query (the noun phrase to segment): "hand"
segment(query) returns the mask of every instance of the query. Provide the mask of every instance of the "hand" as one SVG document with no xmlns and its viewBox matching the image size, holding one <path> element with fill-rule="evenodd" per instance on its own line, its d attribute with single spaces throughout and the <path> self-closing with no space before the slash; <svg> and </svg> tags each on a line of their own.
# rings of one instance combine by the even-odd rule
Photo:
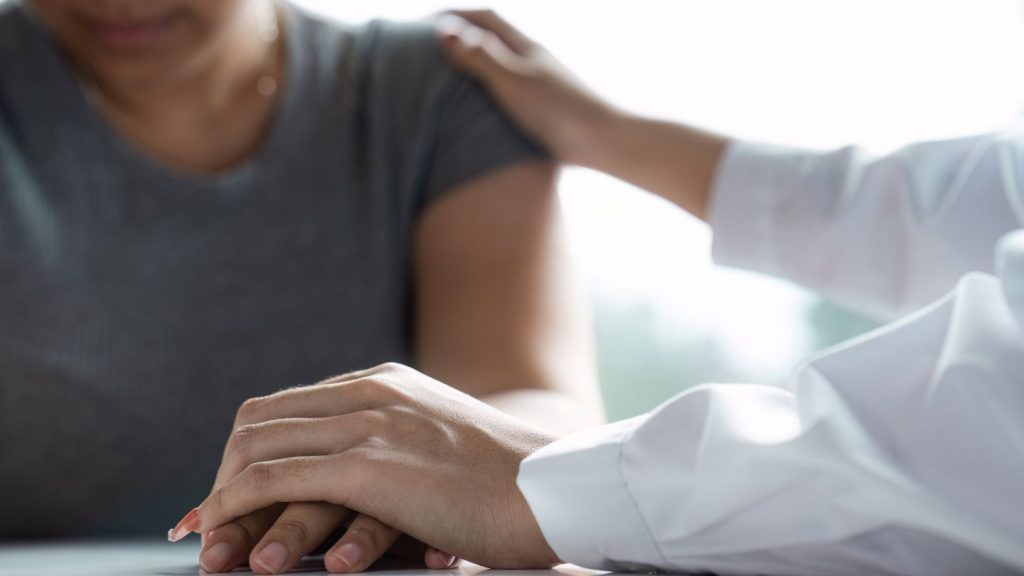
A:
<svg viewBox="0 0 1024 576">
<path fill-rule="evenodd" d="M 228 522 L 215 531 L 204 535 L 200 563 L 204 571 L 210 573 L 229 572 L 247 561 L 256 574 L 274 574 L 288 571 L 296 565 L 302 557 L 318 548 L 340 525 L 351 522 L 341 538 L 325 555 L 325 562 L 330 572 L 357 572 L 365 569 L 387 552 L 409 559 L 422 559 L 429 569 L 447 569 L 457 562 L 453 556 L 427 547 L 408 538 L 400 539 L 400 532 L 368 516 L 357 514 L 344 507 L 322 502 L 298 502 L 287 504 L 275 504 Z M 232 429 L 236 431 L 229 440 L 214 486 L 215 491 L 242 470 L 236 455 L 246 452 L 249 435 L 245 432 L 262 421 L 252 411 L 243 409 L 239 411 Z"/>
<path fill-rule="evenodd" d="M 206 533 L 277 503 L 328 502 L 367 515 L 436 548 L 485 566 L 505 568 L 549 567 L 560 562 L 545 540 L 515 481 L 520 463 L 525 457 L 556 439 L 412 369 L 397 365 L 385 366 L 333 379 L 314 386 L 293 389 L 246 402 L 240 412 L 245 420 L 259 422 L 236 430 L 225 456 L 226 480 L 187 518 L 184 528 Z"/>
<path fill-rule="evenodd" d="M 562 161 L 594 169 L 615 176 L 669 200 L 698 218 L 710 220 L 709 208 L 714 174 L 728 141 L 725 137 L 688 126 L 641 117 L 615 109 L 585 87 L 544 49 L 490 11 L 457 11 L 438 18 L 437 28 L 449 57 L 458 68 L 480 79 L 505 112 L 526 132 Z"/>
<path fill-rule="evenodd" d="M 232 521 L 204 536 L 200 564 L 205 573 L 225 573 L 247 563 L 256 574 L 274 574 L 286 572 L 295 566 L 304 555 L 312 552 L 340 526 L 351 520 L 342 537 L 325 556 L 326 568 L 333 573 L 361 572 L 386 553 L 412 560 L 422 560 L 429 569 L 444 569 L 452 567 L 458 561 L 453 556 L 429 548 L 370 517 L 357 514 L 343 507 L 327 503 L 310 502 L 273 505 Z"/>
<path fill-rule="evenodd" d="M 453 11 L 439 17 L 436 26 L 448 56 L 456 67 L 478 78 L 504 110 L 524 131 L 543 145 L 561 161 L 591 167 L 596 146 L 604 140 L 601 129 L 613 123 L 617 114 L 612 107 L 587 88 L 545 49 L 491 11 Z"/>
</svg>

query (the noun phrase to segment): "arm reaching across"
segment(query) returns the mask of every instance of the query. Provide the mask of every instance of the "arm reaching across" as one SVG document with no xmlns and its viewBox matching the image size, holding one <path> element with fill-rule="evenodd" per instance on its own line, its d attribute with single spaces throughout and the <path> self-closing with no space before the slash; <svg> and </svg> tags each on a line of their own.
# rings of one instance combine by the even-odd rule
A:
<svg viewBox="0 0 1024 576">
<path fill-rule="evenodd" d="M 734 142 L 720 164 L 710 218 L 715 234 L 713 248 L 715 261 L 790 279 L 882 319 L 897 318 L 931 302 L 951 290 L 964 274 L 977 271 L 991 273 L 995 271 L 994 247 L 1000 238 L 1024 224 L 1023 173 L 1024 135 L 1007 132 L 912 145 L 886 156 L 876 157 L 854 147 L 822 153 L 759 144 Z"/>
<path fill-rule="evenodd" d="M 813 359 L 794 376 L 793 392 L 755 385 L 707 385 L 684 393 L 649 414 L 558 440 L 409 368 L 391 365 L 250 401 L 243 409 L 248 418 L 264 423 L 235 431 L 224 461 L 232 480 L 211 495 L 189 521 L 189 528 L 207 532 L 232 519 L 276 502 L 330 501 L 372 516 L 439 549 L 491 567 L 546 567 L 563 560 L 599 569 L 703 571 L 743 574 L 896 574 L 900 575 L 1011 574 L 1024 570 L 1021 484 L 1024 480 L 1021 374 L 1024 370 L 1024 237 L 1019 233 L 1003 241 L 1001 279 L 982 274 L 968 275 L 952 294 L 910 318 Z"/>
<path fill-rule="evenodd" d="M 437 24 L 449 57 L 460 67 L 480 78 L 497 100 L 520 125 L 562 160 L 606 172 L 657 194 L 712 224 L 715 261 L 790 279 L 880 318 L 894 318 L 919 308 L 951 290 L 962 275 L 972 271 L 993 272 L 992 247 L 1000 237 L 1024 223 L 1021 164 L 1024 157 L 1024 137 L 1020 134 L 994 134 L 911 146 L 879 158 L 853 147 L 826 153 L 734 141 L 682 125 L 643 118 L 618 110 L 586 89 L 543 48 L 491 12 L 456 12 Z"/>
<path fill-rule="evenodd" d="M 727 142 L 725 138 L 686 126 L 634 116 L 616 108 L 592 92 L 566 69 L 545 49 L 491 11 L 458 11 L 440 17 L 437 26 L 447 53 L 456 66 L 480 79 L 503 109 L 524 130 L 562 161 L 602 171 L 666 198 L 699 218 L 706 219 L 708 197 L 716 165 Z"/>
</svg>

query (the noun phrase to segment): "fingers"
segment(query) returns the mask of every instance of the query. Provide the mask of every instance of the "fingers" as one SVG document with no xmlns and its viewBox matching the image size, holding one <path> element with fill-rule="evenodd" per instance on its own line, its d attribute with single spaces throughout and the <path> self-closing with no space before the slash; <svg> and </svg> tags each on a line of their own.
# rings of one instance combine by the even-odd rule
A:
<svg viewBox="0 0 1024 576">
<path fill-rule="evenodd" d="M 249 565 L 256 574 L 277 574 L 290 570 L 307 554 L 314 550 L 330 535 L 332 531 L 350 517 L 353 513 L 344 507 L 325 503 L 302 503 L 289 504 L 254 548 L 249 559 Z"/>
<path fill-rule="evenodd" d="M 521 55 L 537 47 L 536 43 L 521 31 L 513 26 L 497 13 L 491 10 L 456 10 L 449 13 L 465 20 L 471 24 L 491 32 L 512 50 Z"/>
<path fill-rule="evenodd" d="M 357 444 L 375 431 L 381 423 L 376 412 L 362 411 L 328 418 L 295 418 L 269 421 L 241 426 L 232 433 L 228 440 L 214 487 L 218 488 L 253 463 L 297 456 L 321 456 L 343 451 Z"/>
<path fill-rule="evenodd" d="M 236 519 L 220 527 L 215 531 L 206 535 L 200 557 L 200 564 L 205 573 L 219 573 L 228 572 L 245 563 L 249 553 L 285 507 L 282 505 L 275 505 Z"/>
<path fill-rule="evenodd" d="M 388 554 L 397 558 L 414 562 L 419 562 L 423 560 L 425 554 L 429 548 L 427 545 L 407 535 L 402 535 L 388 551 Z"/>
<path fill-rule="evenodd" d="M 445 570 L 453 567 L 458 564 L 459 559 L 452 555 L 433 548 L 428 548 L 424 554 L 424 563 L 429 569 L 436 570 Z"/>
<path fill-rule="evenodd" d="M 340 376 L 315 385 L 289 389 L 267 396 L 250 399 L 243 403 L 236 415 L 234 428 L 274 420 L 293 418 L 320 418 L 345 414 L 385 406 L 396 398 L 391 385 L 398 374 L 407 369 L 398 365 L 386 364 L 373 369 Z"/>
<path fill-rule="evenodd" d="M 254 463 L 209 495 L 182 529 L 206 533 L 234 519 L 273 504 L 281 502 L 329 502 L 345 506 L 355 486 L 361 485 L 365 472 L 362 466 L 355 465 L 354 458 L 347 456 L 350 452 L 328 456 L 297 457 Z M 374 485 L 369 483 L 363 486 L 364 491 Z"/>
<path fill-rule="evenodd" d="M 499 82 L 509 74 L 516 73 L 524 68 L 525 64 L 521 55 L 516 52 L 493 32 L 470 24 L 460 25 L 450 20 L 441 19 L 438 24 L 438 28 L 444 48 L 455 66 L 487 82 Z"/>
<path fill-rule="evenodd" d="M 369 516 L 358 515 L 343 536 L 327 553 L 324 560 L 328 571 L 335 573 L 346 573 L 363 571 L 388 551 L 401 535 L 398 531 Z"/>
</svg>

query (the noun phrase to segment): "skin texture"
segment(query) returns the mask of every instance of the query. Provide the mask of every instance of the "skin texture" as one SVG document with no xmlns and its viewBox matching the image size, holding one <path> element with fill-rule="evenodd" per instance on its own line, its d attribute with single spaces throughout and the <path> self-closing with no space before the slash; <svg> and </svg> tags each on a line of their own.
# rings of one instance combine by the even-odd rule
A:
<svg viewBox="0 0 1024 576">
<path fill-rule="evenodd" d="M 393 364 L 336 378 L 314 386 L 295 389 L 248 401 L 239 411 L 240 419 L 250 423 L 237 429 L 229 441 L 222 470 L 232 479 L 210 495 L 189 519 L 185 528 L 203 532 L 276 502 L 329 501 L 380 519 L 414 537 L 476 563 L 498 568 L 542 568 L 560 563 L 546 542 L 516 483 L 517 468 L 524 458 L 557 438 L 531 426 L 412 369 Z"/>
<path fill-rule="evenodd" d="M 232 478 L 215 491 L 186 522 L 188 529 L 205 531 L 274 502 L 330 501 L 375 517 L 433 546 L 478 563 L 502 568 L 539 568 L 558 563 L 557 555 L 546 543 L 515 482 L 521 460 L 554 439 L 407 367 L 388 365 L 370 371 L 341 377 L 317 386 L 253 400 L 241 409 L 258 427 L 237 430 L 225 453 L 225 477 Z M 645 188 L 706 220 L 714 172 L 727 140 L 689 127 L 635 117 L 615 109 L 585 88 L 541 47 L 491 12 L 459 12 L 439 19 L 439 34 L 450 58 L 460 69 L 477 76 L 518 125 L 562 160 L 601 170 Z M 543 359 L 512 331 L 490 333 L 498 347 L 477 349 L 474 332 L 459 321 L 440 322 L 440 349 L 464 346 L 483 354 L 508 348 L 503 336 L 526 348 L 512 355 Z M 502 363 L 483 356 L 477 370 L 472 360 L 459 365 L 485 382 L 498 383 L 503 375 L 485 369 Z M 530 321 L 517 325 L 511 317 L 526 312 L 528 318 L 541 318 L 543 311 L 529 304 L 510 315 L 487 311 L 529 334 Z M 459 380 L 456 364 L 424 362 L 453 383 Z M 459 243 L 441 235 L 439 252 L 459 252 Z M 422 296 L 433 300 L 429 279 Z M 525 281 L 528 291 L 546 283 Z M 548 371 L 557 370 L 557 356 L 553 356 Z M 434 227 L 428 220 L 422 227 L 428 234 Z M 474 273 L 501 271 L 501 265 Z M 475 318 L 469 328 L 487 325 Z M 443 304 L 432 312 L 445 317 Z M 447 270 L 444 263 L 424 269 Z M 557 302 L 549 298 L 532 302 Z"/>
<path fill-rule="evenodd" d="M 417 359 L 424 370 L 500 409 L 549 432 L 567 433 L 599 422 L 600 403 L 590 378 L 595 378 L 584 308 L 568 275 L 552 167 L 544 162 L 510 167 L 460 187 L 426 211 L 416 231 L 414 262 L 417 291 Z M 259 555 L 273 542 L 284 542 L 290 554 L 284 566 L 291 566 L 352 513 L 346 508 L 324 506 L 319 499 L 294 501 L 288 508 L 302 507 L 301 519 L 289 514 L 261 539 L 257 536 L 273 514 L 247 515 L 218 528 L 210 542 L 218 540 L 227 529 L 253 550 L 254 570 L 269 572 L 278 571 L 261 565 Z M 401 533 L 364 515 L 326 555 L 327 569 L 337 572 L 362 571 L 394 543 Z M 227 464 L 234 447 L 229 439 L 215 489 L 231 481 L 239 468 Z M 453 559 L 439 550 L 427 550 L 425 560 L 431 568 L 447 568 Z M 350 542 L 360 549 L 360 561 L 347 565 L 339 551 Z M 234 428 L 243 428 L 257 420 L 248 405 L 240 409 Z M 400 551 L 424 554 L 422 549 L 399 541 Z M 509 469 L 513 479 L 517 463 Z"/>
<path fill-rule="evenodd" d="M 416 310 L 416 355 L 421 367 L 472 395 L 559 433 L 601 422 L 587 317 L 566 271 L 552 166 L 539 163 L 509 168 L 467 184 L 430 209 L 419 224 L 414 255 Z M 61 45 L 79 76 L 96 91 L 96 106 L 122 138 L 166 166 L 201 175 L 220 173 L 241 163 L 260 146 L 282 89 L 267 97 L 255 90 L 258 80 L 268 76 L 283 83 L 282 45 L 289 39 L 260 37 L 260 2 L 248 0 L 31 0 L 33 7 Z M 205 534 L 200 563 L 207 572 L 223 572 L 248 562 L 256 573 L 286 572 L 341 524 L 352 523 L 327 556 L 328 569 L 339 572 L 361 571 L 387 551 L 421 559 L 431 568 L 446 569 L 456 560 L 452 555 L 427 547 L 380 521 L 322 498 L 292 503 L 271 503 L 223 522 L 215 532 Z M 216 491 L 234 477 L 223 469 L 213 483 Z M 240 413 L 236 428 L 249 424 Z"/>
<path fill-rule="evenodd" d="M 522 129 L 541 142 L 561 160 L 607 173 L 667 199 L 697 217 L 708 221 L 709 198 L 715 171 L 727 142 L 725 138 L 687 126 L 639 117 L 617 109 L 589 90 L 545 49 L 491 11 L 456 11 L 439 18 L 438 29 L 448 56 L 457 67 L 481 80 L 494 98 Z"/>
<path fill-rule="evenodd" d="M 546 430 L 565 434 L 601 423 L 602 408 L 598 389 L 587 301 L 574 279 L 556 191 L 554 167 L 544 161 L 505 168 L 456 189 L 428 209 L 417 227 L 415 246 L 417 366 L 428 374 Z"/>
<path fill-rule="evenodd" d="M 282 82 L 282 37 L 272 42 L 260 37 L 260 2 L 245 0 L 158 0 L 142 2 L 123 0 L 32 0 L 31 4 L 61 44 L 80 77 L 94 88 L 99 97 L 96 105 L 122 137 L 164 165 L 201 174 L 219 173 L 241 163 L 258 147 L 274 113 L 277 97 L 261 95 L 256 89 L 260 77 L 268 76 Z"/>
</svg>

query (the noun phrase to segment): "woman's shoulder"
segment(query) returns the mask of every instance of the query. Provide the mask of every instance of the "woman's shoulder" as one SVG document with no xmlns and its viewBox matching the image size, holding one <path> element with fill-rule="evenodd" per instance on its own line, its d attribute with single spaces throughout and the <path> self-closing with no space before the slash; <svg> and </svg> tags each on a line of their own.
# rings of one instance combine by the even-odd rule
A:
<svg viewBox="0 0 1024 576">
<path fill-rule="evenodd" d="M 19 50 L 23 50 L 26 17 L 18 2 L 0 0 L 0 74 L 6 67 L 2 65 L 9 61 Z"/>
<path fill-rule="evenodd" d="M 351 24 L 338 21 L 300 9 L 294 9 L 300 38 L 314 58 L 317 70 L 342 84 L 376 98 L 418 94 L 422 96 L 433 88 L 439 90 L 453 82 L 459 75 L 445 58 L 432 24 L 428 20 L 406 21 L 374 20 L 359 24 Z"/>
</svg>

